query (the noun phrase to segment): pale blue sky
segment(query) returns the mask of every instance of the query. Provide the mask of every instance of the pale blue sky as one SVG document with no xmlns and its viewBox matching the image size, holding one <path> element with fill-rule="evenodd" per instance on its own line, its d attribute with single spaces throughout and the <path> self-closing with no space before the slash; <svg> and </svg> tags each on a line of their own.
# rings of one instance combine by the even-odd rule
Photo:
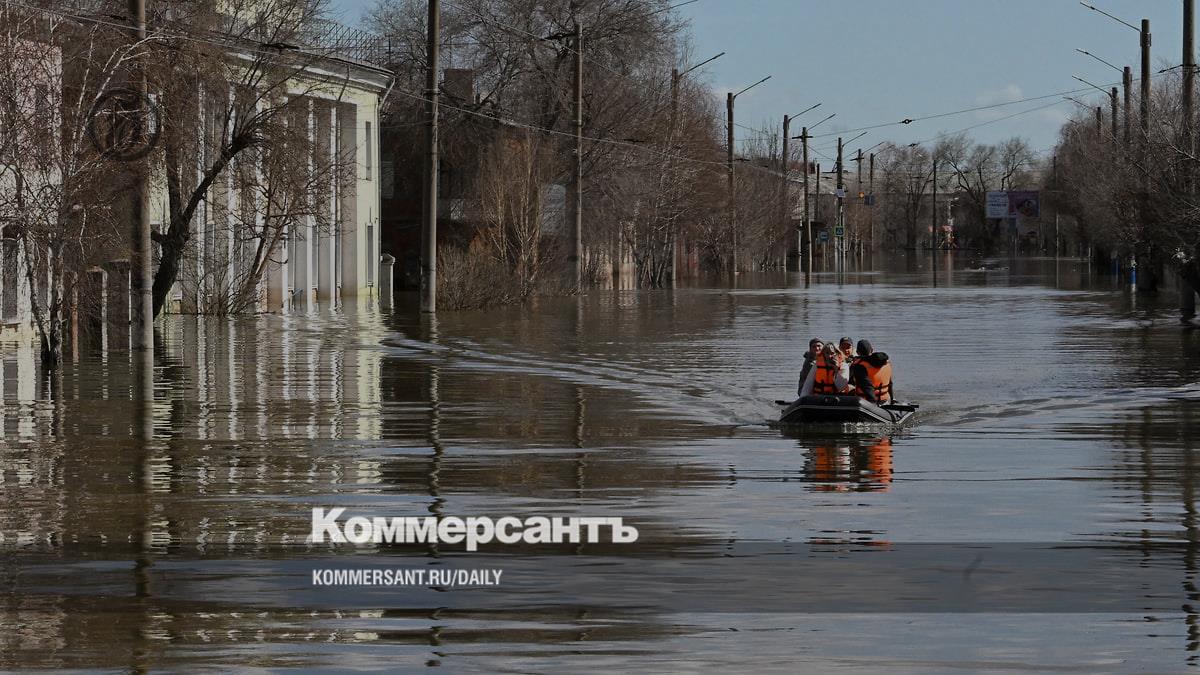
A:
<svg viewBox="0 0 1200 675">
<path fill-rule="evenodd" d="M 1074 50 L 1083 48 L 1118 66 L 1131 65 L 1138 76 L 1138 33 L 1071 0 L 701 0 L 678 10 L 691 20 L 697 61 L 725 50 L 726 54 L 701 72 L 722 102 L 727 91 L 738 90 L 769 74 L 773 79 L 737 98 L 737 120 L 745 125 L 781 124 L 783 114 L 794 114 L 819 101 L 824 104 L 795 124 L 814 123 L 830 113 L 838 115 L 814 131 L 815 135 L 1086 87 L 1072 78 L 1073 74 L 1105 87 L 1120 81 L 1120 73 Z M 1094 5 L 1136 26 L 1143 17 L 1151 20 L 1153 71 L 1181 62 L 1181 0 L 1093 0 Z M 1050 99 L 874 130 L 847 147 L 865 149 L 882 140 L 909 143 L 1052 103 Z M 1076 104 L 1064 101 L 1057 105 L 969 130 L 977 140 L 992 142 L 1015 135 L 1024 136 L 1041 152 L 1054 144 L 1059 126 Z M 344 22 L 354 24 L 373 0 L 334 0 Z M 1092 106 L 1103 100 L 1097 91 L 1077 96 Z M 819 139 L 813 144 L 831 154 L 832 139 Z M 738 128 L 739 139 L 751 132 Z"/>
</svg>

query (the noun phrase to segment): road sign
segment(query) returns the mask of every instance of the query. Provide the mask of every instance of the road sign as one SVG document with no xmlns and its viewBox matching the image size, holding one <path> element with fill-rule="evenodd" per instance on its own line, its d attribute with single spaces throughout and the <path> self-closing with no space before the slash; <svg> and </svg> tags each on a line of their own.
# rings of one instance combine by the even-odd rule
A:
<svg viewBox="0 0 1200 675">
<path fill-rule="evenodd" d="M 837 188 L 835 193 L 837 198 L 843 198 L 846 196 L 846 192 L 845 188 Z"/>
<path fill-rule="evenodd" d="M 829 232 L 826 230 L 822 230 L 819 234 L 819 240 L 822 242 L 828 241 L 829 237 Z"/>
<path fill-rule="evenodd" d="M 845 228 L 841 226 L 837 226 L 834 231 L 835 236 L 839 238 L 844 237 L 845 233 Z"/>
</svg>

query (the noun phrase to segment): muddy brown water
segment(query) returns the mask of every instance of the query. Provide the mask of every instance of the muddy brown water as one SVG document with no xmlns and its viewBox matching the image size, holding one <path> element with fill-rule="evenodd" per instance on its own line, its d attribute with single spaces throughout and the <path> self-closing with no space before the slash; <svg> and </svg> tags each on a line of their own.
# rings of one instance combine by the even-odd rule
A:
<svg viewBox="0 0 1200 675">
<path fill-rule="evenodd" d="M 599 292 L 524 308 L 419 317 L 403 298 L 399 309 L 216 320 L 173 316 L 160 325 L 154 407 L 138 405 L 126 352 L 87 353 L 54 383 L 38 374 L 32 349 L 3 346 L 0 463 L 0 666 L 9 669 L 405 669 L 425 666 L 509 671 L 886 669 L 904 672 L 1007 670 L 1175 670 L 1195 665 L 1199 640 L 1195 434 L 1200 431 L 1200 332 L 1177 325 L 1172 290 L 1140 297 L 1077 259 L 970 259 L 941 258 L 936 286 L 928 257 L 890 263 L 878 271 L 818 274 L 809 289 L 796 274 L 745 274 L 734 289 L 712 285 L 653 292 Z M 377 550 L 315 550 L 302 544 L 314 505 L 384 516 L 619 516 L 639 526 L 636 545 L 489 548 L 472 554 L 450 544 Z M 916 423 L 901 431 L 852 428 L 775 430 L 773 400 L 792 395 L 807 338 L 868 337 L 895 362 L 899 397 L 922 404 Z M 312 567 L 503 568 L 506 581 L 496 589 L 316 588 Z"/>
</svg>

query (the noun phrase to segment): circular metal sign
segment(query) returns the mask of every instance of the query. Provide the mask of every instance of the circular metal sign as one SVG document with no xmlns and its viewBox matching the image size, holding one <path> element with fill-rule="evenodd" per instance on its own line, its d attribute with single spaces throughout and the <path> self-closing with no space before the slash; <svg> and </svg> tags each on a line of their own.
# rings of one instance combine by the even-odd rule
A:
<svg viewBox="0 0 1200 675">
<path fill-rule="evenodd" d="M 87 127 L 90 140 L 97 151 L 106 158 L 125 162 L 138 160 L 150 153 L 157 144 L 161 135 L 160 112 L 158 107 L 150 96 L 131 88 L 115 88 L 106 91 L 98 98 L 89 113 Z"/>
</svg>

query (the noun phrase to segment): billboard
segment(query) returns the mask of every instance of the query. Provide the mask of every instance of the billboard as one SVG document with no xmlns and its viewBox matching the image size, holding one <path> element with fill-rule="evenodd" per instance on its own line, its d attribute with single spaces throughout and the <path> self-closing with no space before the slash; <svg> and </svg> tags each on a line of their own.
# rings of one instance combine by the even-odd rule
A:
<svg viewBox="0 0 1200 675">
<path fill-rule="evenodd" d="M 1027 218 L 1036 218 L 1040 216 L 1040 193 L 1036 191 L 989 191 L 986 195 L 985 209 L 987 219 L 1005 219 L 1022 217 Z"/>
</svg>

